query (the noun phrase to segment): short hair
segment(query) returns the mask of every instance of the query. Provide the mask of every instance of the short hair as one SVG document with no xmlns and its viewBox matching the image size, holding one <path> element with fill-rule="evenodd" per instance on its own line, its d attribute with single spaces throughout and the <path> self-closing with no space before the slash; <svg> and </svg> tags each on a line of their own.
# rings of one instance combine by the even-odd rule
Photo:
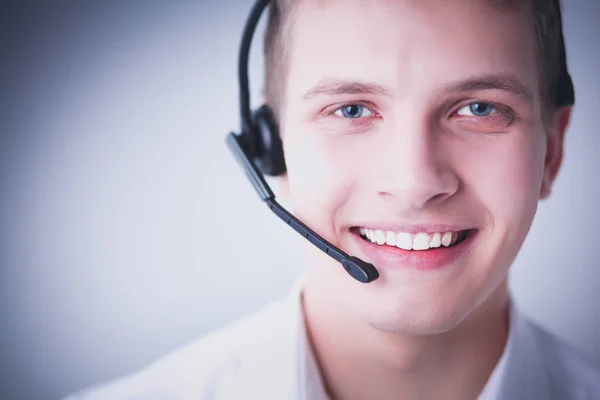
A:
<svg viewBox="0 0 600 400">
<path fill-rule="evenodd" d="M 536 57 L 539 73 L 540 94 L 542 102 L 542 118 L 546 123 L 556 108 L 556 96 L 561 70 L 560 48 L 561 42 L 561 16 L 559 0 L 486 0 L 500 12 L 525 12 L 532 23 L 533 29 L 535 33 Z M 264 93 L 266 102 L 274 112 L 276 120 L 280 121 L 281 111 L 284 97 L 287 55 L 286 41 L 290 38 L 292 26 L 291 21 L 297 0 L 271 0 L 264 42 L 265 70 L 265 82 Z"/>
</svg>

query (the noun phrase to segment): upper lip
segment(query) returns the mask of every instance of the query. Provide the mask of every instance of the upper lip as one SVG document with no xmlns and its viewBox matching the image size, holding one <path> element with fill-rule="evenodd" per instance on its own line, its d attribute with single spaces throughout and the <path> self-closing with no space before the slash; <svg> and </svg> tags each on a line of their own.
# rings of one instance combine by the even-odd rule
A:
<svg viewBox="0 0 600 400">
<path fill-rule="evenodd" d="M 373 222 L 364 222 L 366 223 L 357 224 L 352 227 L 357 228 L 365 228 L 375 230 L 380 230 L 385 232 L 389 231 L 394 232 L 404 232 L 413 234 L 422 233 L 426 233 L 430 234 L 434 233 L 457 232 L 471 229 L 475 229 L 473 225 L 438 223 L 421 223 L 417 224 L 407 223 Z"/>
</svg>

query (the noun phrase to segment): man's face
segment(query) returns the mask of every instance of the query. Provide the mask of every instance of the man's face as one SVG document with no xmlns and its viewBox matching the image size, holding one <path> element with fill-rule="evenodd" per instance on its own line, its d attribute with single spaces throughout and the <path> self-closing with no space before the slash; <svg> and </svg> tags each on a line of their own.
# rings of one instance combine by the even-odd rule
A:
<svg viewBox="0 0 600 400">
<path fill-rule="evenodd" d="M 540 113 L 539 79 L 533 31 L 525 13 L 499 11 L 482 0 L 397 1 L 302 1 L 298 6 L 291 35 L 282 130 L 288 175 L 285 179 L 295 214 L 337 247 L 377 266 L 381 278 L 367 285 L 353 281 L 336 262 L 319 252 L 315 267 L 340 303 L 380 330 L 429 334 L 453 328 L 500 287 L 532 223 L 540 195 L 546 152 L 546 135 Z M 457 244 L 446 247 L 448 239 Z M 361 231 L 377 242 L 373 244 Z"/>
</svg>

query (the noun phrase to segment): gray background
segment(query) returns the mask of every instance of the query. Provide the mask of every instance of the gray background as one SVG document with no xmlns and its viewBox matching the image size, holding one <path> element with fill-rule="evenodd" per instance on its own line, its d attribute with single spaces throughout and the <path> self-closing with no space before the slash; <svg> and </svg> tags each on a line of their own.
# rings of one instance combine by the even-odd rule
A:
<svg viewBox="0 0 600 400">
<path fill-rule="evenodd" d="M 252 2 L 246 1 L 211 1 L 2 2 L 0 48 L 0 398 L 49 399 L 131 372 L 171 350 L 286 293 L 302 268 L 293 255 L 300 251 L 301 239 L 265 210 L 222 142 L 227 132 L 238 127 L 236 55 L 241 28 Z M 566 0 L 565 29 L 570 67 L 576 86 L 578 103 L 567 139 L 565 163 L 550 201 L 544 202 L 511 275 L 513 294 L 525 313 L 600 362 L 598 202 L 600 78 L 600 8 L 598 0 Z M 252 61 L 253 91 L 256 95 L 262 81 L 260 48 L 256 45 Z"/>
</svg>

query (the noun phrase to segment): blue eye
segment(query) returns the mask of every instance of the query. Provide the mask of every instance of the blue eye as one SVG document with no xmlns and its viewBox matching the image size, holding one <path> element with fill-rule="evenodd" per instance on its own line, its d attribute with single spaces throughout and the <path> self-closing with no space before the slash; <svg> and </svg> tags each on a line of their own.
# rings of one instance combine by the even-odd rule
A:
<svg viewBox="0 0 600 400">
<path fill-rule="evenodd" d="M 473 103 L 461 108 L 458 112 L 459 115 L 469 115 L 481 117 L 489 116 L 495 112 L 495 107 L 487 103 L 479 102 L 477 103 Z"/>
<path fill-rule="evenodd" d="M 335 112 L 335 115 L 345 118 L 355 119 L 363 117 L 368 117 L 373 116 L 373 112 L 366 107 L 362 105 L 358 104 L 349 104 L 342 107 Z"/>
</svg>

